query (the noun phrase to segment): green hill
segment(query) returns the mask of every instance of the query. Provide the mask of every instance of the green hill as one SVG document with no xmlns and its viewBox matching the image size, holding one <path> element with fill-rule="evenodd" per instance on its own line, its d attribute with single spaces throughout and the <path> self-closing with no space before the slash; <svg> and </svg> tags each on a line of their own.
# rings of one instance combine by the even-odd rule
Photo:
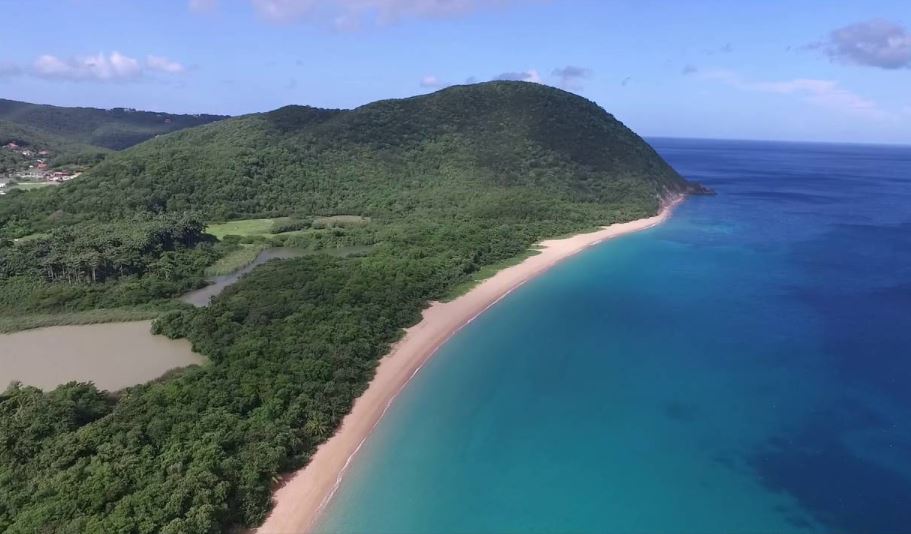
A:
<svg viewBox="0 0 911 534">
<path fill-rule="evenodd" d="M 120 150 L 134 145 L 158 135 L 205 124 L 226 118 L 218 115 L 184 115 L 132 110 L 123 108 L 103 109 L 80 107 L 62 107 L 27 103 L 4 99 L 0 99 L 0 120 L 7 121 L 76 143 L 114 150 Z"/>
<path fill-rule="evenodd" d="M 96 164 L 112 151 L 120 150 L 137 144 L 159 135 L 220 120 L 226 117 L 211 115 L 182 115 L 140 111 L 118 108 L 108 110 L 91 108 L 50 106 L 0 99 L 0 147 L 11 142 L 34 151 L 46 151 L 50 154 L 44 157 L 52 167 L 75 165 L 81 169 Z M 26 168 L 35 162 L 36 156 L 28 158 L 17 152 L 0 148 L 0 174 L 12 173 Z"/>
<path fill-rule="evenodd" d="M 78 181 L 50 192 L 14 213 L 0 207 L 0 221 L 17 216 L 39 223 L 42 216 L 62 210 L 72 221 L 88 217 L 125 217 L 139 210 L 148 212 L 198 210 L 205 218 L 220 219 L 279 215 L 352 213 L 376 217 L 399 218 L 430 210 L 506 214 L 553 217 L 568 212 L 587 218 L 608 208 L 625 211 L 628 218 L 656 211 L 659 196 L 689 187 L 646 143 L 597 105 L 578 96 L 541 85 L 513 81 L 454 87 L 427 96 L 377 102 L 349 111 L 290 106 L 267 113 L 244 116 L 164 136 L 112 156 Z M 536 205 L 546 205 L 548 214 L 533 213 Z"/>
<path fill-rule="evenodd" d="M 306 464 L 318 445 L 331 436 L 373 375 L 378 361 L 431 300 L 444 298 L 545 238 L 655 214 L 662 196 L 703 190 L 681 178 L 641 139 L 594 103 L 558 89 L 520 82 L 497 82 L 446 89 L 427 96 L 378 102 L 348 111 L 293 106 L 174 132 L 114 154 L 79 179 L 47 191 L 11 192 L 0 199 L 0 314 L 58 313 L 152 303 L 158 305 L 200 282 L 205 268 L 245 239 L 254 244 L 282 244 L 307 249 L 311 254 L 259 266 L 204 308 L 176 307 L 156 319 L 155 332 L 188 339 L 211 363 L 111 395 L 87 384 L 68 384 L 49 392 L 13 385 L 0 399 L 0 532 L 218 532 L 260 524 L 269 508 L 271 490 L 282 474 Z M 360 247 L 370 253 L 345 258 L 317 252 L 338 247 Z M 202 233 L 203 223 L 249 219 L 216 226 L 221 242 Z"/>
</svg>

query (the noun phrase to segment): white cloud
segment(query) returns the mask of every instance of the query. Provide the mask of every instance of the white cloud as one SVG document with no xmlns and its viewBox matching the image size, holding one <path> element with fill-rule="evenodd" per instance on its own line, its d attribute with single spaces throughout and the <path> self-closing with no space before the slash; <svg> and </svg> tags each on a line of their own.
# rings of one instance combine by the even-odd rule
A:
<svg viewBox="0 0 911 534">
<path fill-rule="evenodd" d="M 132 58 L 123 55 L 117 52 L 113 52 L 109 57 L 107 62 L 104 61 L 104 55 L 97 56 L 95 60 L 90 62 L 88 65 L 95 70 L 96 75 L 101 78 L 106 76 L 122 78 L 135 76 L 141 73 L 141 69 L 138 61 Z"/>
<path fill-rule="evenodd" d="M 754 84 L 754 88 L 759 91 L 787 95 L 795 94 L 802 96 L 812 103 L 835 109 L 851 111 L 872 115 L 881 115 L 882 113 L 875 102 L 841 87 L 838 82 L 829 80 L 807 79 L 796 79 L 782 82 L 763 82 Z"/>
<path fill-rule="evenodd" d="M 526 71 L 506 72 L 500 74 L 492 78 L 494 81 L 524 81 L 538 83 L 543 83 L 542 79 L 539 73 L 536 69 L 531 69 Z"/>
<path fill-rule="evenodd" d="M 143 62 L 116 51 L 109 53 L 100 53 L 92 55 L 63 58 L 50 54 L 41 55 L 29 64 L 0 62 L 0 77 L 8 77 L 22 75 L 51 80 L 58 80 L 82 82 L 126 82 L 141 79 L 149 70 L 171 75 L 181 74 L 186 71 L 186 67 L 180 63 L 161 56 L 148 55 Z"/>
<path fill-rule="evenodd" d="M 831 31 L 827 41 L 813 44 L 810 48 L 823 48 L 832 60 L 857 65 L 889 69 L 911 68 L 911 33 L 902 26 L 885 20 L 877 19 L 858 23 Z"/>
<path fill-rule="evenodd" d="M 286 0 L 252 0 L 252 3 L 260 15 L 267 20 L 274 22 L 284 23 L 291 22 L 310 14 L 316 9 L 317 2 L 313 0 L 302 0 L 298 1 Z"/>
<path fill-rule="evenodd" d="M 250 0 L 260 17 L 275 23 L 292 23 L 302 20 L 329 21 L 338 29 L 356 29 L 366 22 L 381 25 L 393 23 L 406 18 L 440 18 L 464 15 L 482 8 L 534 0 Z"/>
<path fill-rule="evenodd" d="M 440 88 L 448 86 L 449 84 L 440 80 L 440 79 L 433 75 L 426 75 L 420 80 L 419 85 L 425 88 Z"/>
<path fill-rule="evenodd" d="M 302 18 L 323 15 L 331 16 L 336 24 L 341 26 L 358 23 L 361 18 L 369 18 L 383 24 L 394 22 L 403 18 L 416 17 L 437 17 L 463 14 L 485 5 L 503 3 L 502 0 L 252 0 L 253 5 L 265 19 L 275 22 L 293 22 Z"/>
<path fill-rule="evenodd" d="M 62 59 L 52 55 L 43 55 L 36 59 L 33 65 L 33 73 L 37 76 L 47 78 L 57 78 L 77 81 L 86 80 L 117 81 L 134 79 L 140 76 L 142 71 L 140 64 L 137 60 L 115 51 L 107 55 L 100 53 L 96 55 Z"/>
<path fill-rule="evenodd" d="M 191 11 L 202 13 L 214 11 L 217 8 L 218 2 L 217 0 L 189 0 L 188 6 Z"/>
<path fill-rule="evenodd" d="M 186 68 L 180 63 L 161 56 L 149 55 L 146 59 L 146 64 L 149 69 L 171 74 L 179 74 L 185 72 Z"/>
<path fill-rule="evenodd" d="M 47 76 L 51 77 L 56 76 L 66 76 L 72 74 L 73 68 L 69 64 L 52 55 L 42 55 L 37 58 L 33 64 L 34 72 L 40 76 Z"/>
<path fill-rule="evenodd" d="M 872 119 L 888 119 L 891 115 L 881 108 L 875 101 L 857 94 L 841 86 L 837 81 L 803 78 L 781 81 L 749 81 L 744 79 L 735 72 L 727 70 L 709 70 L 701 74 L 702 78 L 718 81 L 732 87 L 747 91 L 784 95 L 790 95 L 798 97 L 809 103 L 832 110 Z"/>
</svg>

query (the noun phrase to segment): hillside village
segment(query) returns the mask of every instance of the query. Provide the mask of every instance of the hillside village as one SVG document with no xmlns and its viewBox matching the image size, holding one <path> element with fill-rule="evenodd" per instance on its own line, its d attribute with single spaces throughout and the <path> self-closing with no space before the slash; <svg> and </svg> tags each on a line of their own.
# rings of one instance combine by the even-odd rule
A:
<svg viewBox="0 0 911 534">
<path fill-rule="evenodd" d="M 0 195 L 16 190 L 23 191 L 54 186 L 72 180 L 101 161 L 110 153 L 120 151 L 161 135 L 222 120 L 227 116 L 204 114 L 173 114 L 119 107 L 107 109 L 84 107 L 71 108 L 18 101 L 0 98 Z"/>
<path fill-rule="evenodd" d="M 18 163 L 11 168 L 7 168 L 4 172 L 0 172 L 0 195 L 5 194 L 10 190 L 26 182 L 33 187 L 44 185 L 56 185 L 77 178 L 82 172 L 69 169 L 55 169 L 51 168 L 49 161 L 53 155 L 49 150 L 23 146 L 13 141 L 11 141 L 0 147 L 0 151 Z"/>
</svg>

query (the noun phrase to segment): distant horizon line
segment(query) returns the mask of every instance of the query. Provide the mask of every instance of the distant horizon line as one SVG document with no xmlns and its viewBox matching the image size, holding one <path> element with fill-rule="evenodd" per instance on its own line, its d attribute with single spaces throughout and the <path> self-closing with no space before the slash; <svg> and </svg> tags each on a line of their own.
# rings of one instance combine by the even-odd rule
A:
<svg viewBox="0 0 911 534">
<path fill-rule="evenodd" d="M 874 147 L 911 148 L 911 141 L 902 143 L 888 142 L 848 141 L 799 140 L 797 139 L 770 139 L 748 138 L 727 138 L 692 136 L 654 135 L 639 134 L 645 141 L 662 139 L 666 140 L 697 141 L 730 142 L 755 143 L 809 144 L 820 145 L 840 145 Z"/>
</svg>

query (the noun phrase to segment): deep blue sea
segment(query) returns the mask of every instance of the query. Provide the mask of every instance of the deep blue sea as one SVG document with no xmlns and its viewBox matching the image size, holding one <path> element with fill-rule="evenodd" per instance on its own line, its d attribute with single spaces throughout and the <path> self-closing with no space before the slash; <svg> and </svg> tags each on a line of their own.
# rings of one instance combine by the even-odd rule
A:
<svg viewBox="0 0 911 534">
<path fill-rule="evenodd" d="M 394 533 L 807 533 L 911 533 L 911 147 L 901 147 L 651 139 L 653 146 L 683 175 L 715 188 L 719 196 L 688 199 L 665 226 L 596 246 L 522 287 L 460 332 L 416 375 L 356 458 L 319 526 L 320 531 Z"/>
</svg>

